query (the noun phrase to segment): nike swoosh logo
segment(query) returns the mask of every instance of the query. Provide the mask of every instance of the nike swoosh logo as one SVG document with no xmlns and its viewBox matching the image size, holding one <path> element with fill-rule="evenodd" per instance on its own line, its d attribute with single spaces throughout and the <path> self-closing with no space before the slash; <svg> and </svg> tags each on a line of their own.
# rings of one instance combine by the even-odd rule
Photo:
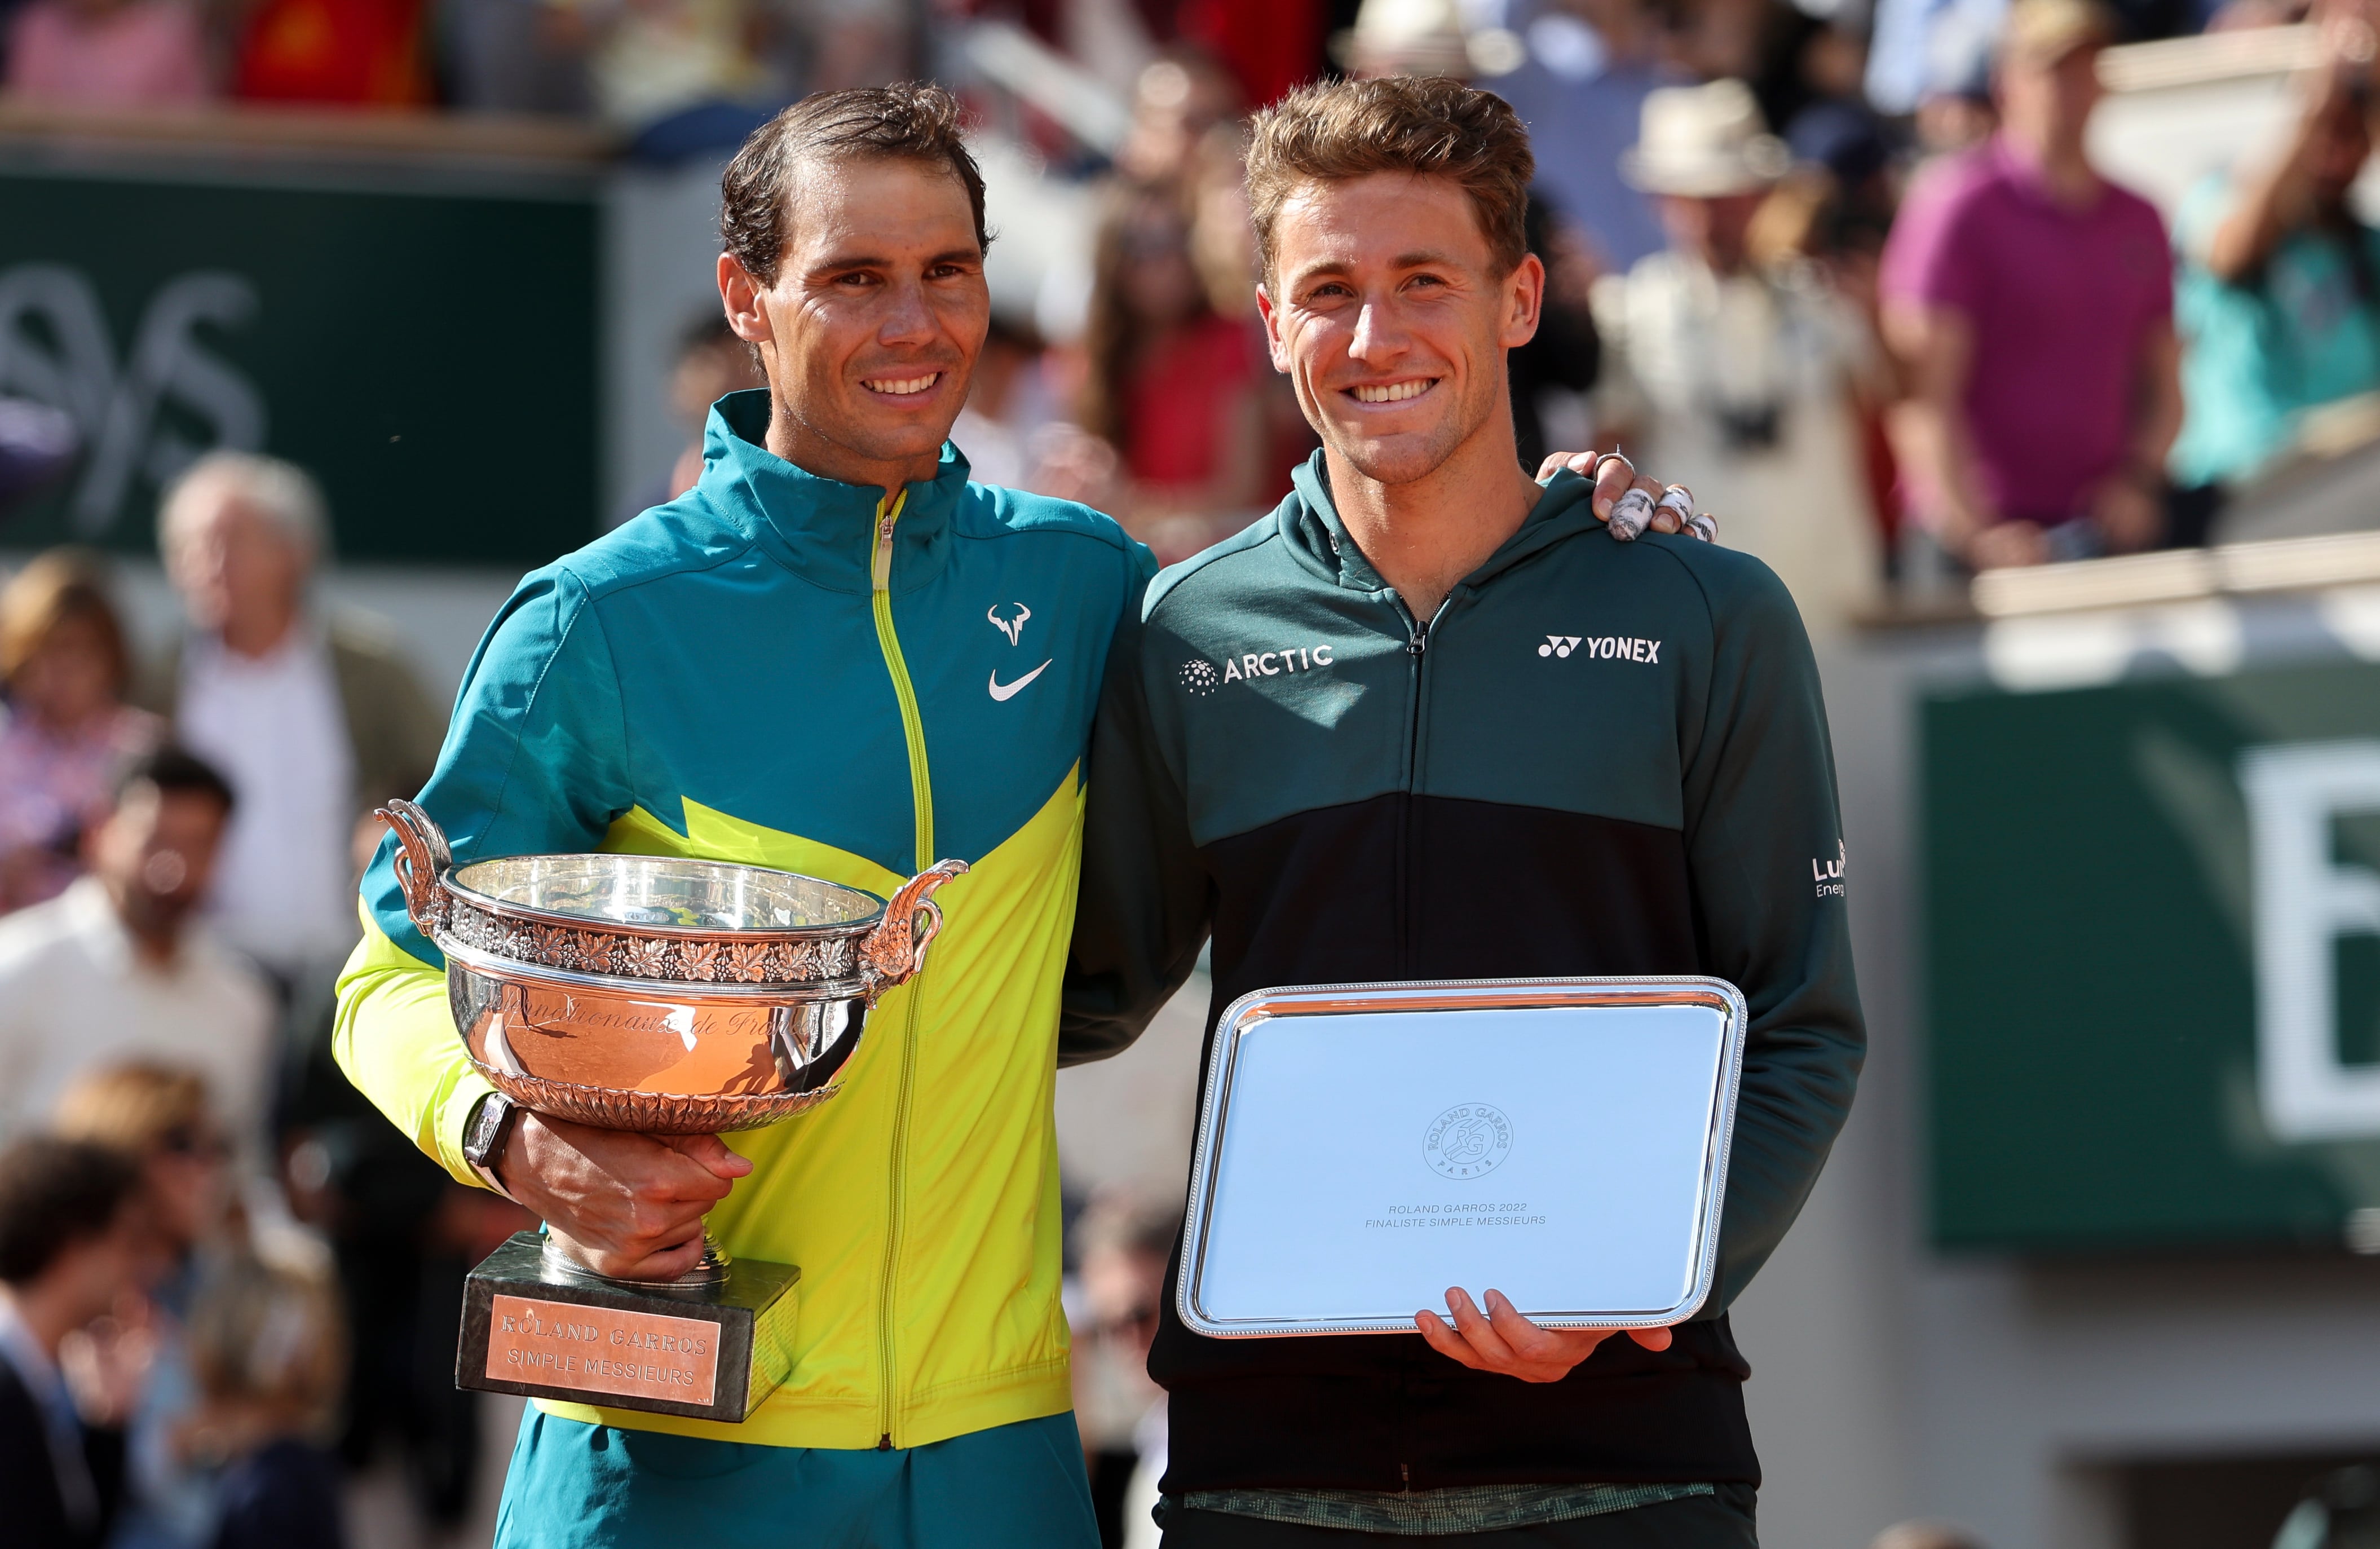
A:
<svg viewBox="0 0 2380 1549">
<path fill-rule="evenodd" d="M 1050 659 L 1011 684 L 1003 686 L 999 682 L 996 668 L 990 674 L 989 687 L 990 697 L 996 701 L 1005 701 L 1027 686 L 1051 664 Z"/>
</svg>

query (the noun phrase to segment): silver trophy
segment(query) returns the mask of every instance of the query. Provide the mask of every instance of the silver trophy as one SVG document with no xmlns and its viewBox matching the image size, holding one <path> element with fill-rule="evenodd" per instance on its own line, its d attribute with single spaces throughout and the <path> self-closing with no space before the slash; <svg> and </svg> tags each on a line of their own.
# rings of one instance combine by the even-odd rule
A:
<svg viewBox="0 0 2380 1549">
<path fill-rule="evenodd" d="M 831 1098 L 879 996 L 918 972 L 943 920 L 931 894 L 968 867 L 947 860 L 907 881 L 891 898 L 796 873 L 696 859 L 596 853 L 516 856 L 455 866 L 443 832 L 416 803 L 396 799 L 376 813 L 398 836 L 395 869 L 411 920 L 446 955 L 449 1007 L 470 1061 L 497 1089 L 527 1110 L 590 1126 L 652 1134 L 698 1134 L 752 1128 L 799 1114 Z M 669 1284 L 614 1280 L 589 1269 L 561 1232 L 517 1234 L 470 1275 L 456 1378 L 466 1387 L 737 1421 L 787 1376 L 796 1267 L 729 1258 L 710 1238 L 698 1268 Z"/>
</svg>

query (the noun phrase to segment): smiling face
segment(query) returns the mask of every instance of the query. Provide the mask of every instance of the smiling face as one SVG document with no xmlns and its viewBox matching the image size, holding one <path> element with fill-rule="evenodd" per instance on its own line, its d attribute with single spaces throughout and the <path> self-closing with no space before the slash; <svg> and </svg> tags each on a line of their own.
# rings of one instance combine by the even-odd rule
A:
<svg viewBox="0 0 2380 1549">
<path fill-rule="evenodd" d="M 933 476 L 941 445 L 964 403 L 990 322 L 990 302 L 970 202 L 960 180 L 946 169 L 917 161 L 877 156 L 808 163 L 795 178 L 787 199 L 795 217 L 773 281 L 764 285 L 730 253 L 720 258 L 720 286 L 731 327 L 759 349 L 772 394 L 769 449 L 820 476 L 889 488 Z"/>
<path fill-rule="evenodd" d="M 1302 409 L 1330 453 L 1366 477 L 1391 486 L 1430 475 L 1479 436 L 1512 438 L 1505 354 L 1535 335 L 1545 274 L 1535 255 L 1501 274 L 1469 194 L 1452 178 L 1381 172 L 1350 179 L 1306 181 L 1283 201 L 1273 223 L 1273 268 L 1258 295 L 1275 366 L 1293 379 Z"/>
</svg>

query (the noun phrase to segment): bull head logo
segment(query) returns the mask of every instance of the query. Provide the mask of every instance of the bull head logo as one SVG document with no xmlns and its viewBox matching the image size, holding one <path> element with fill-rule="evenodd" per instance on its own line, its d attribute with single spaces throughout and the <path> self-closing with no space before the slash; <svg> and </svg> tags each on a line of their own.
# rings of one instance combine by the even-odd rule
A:
<svg viewBox="0 0 2380 1549">
<path fill-rule="evenodd" d="M 1031 616 L 1030 609 L 1022 604 L 1012 604 L 1016 610 L 1014 618 L 1003 618 L 1001 615 L 1001 604 L 994 604 L 988 612 L 987 618 L 1006 636 L 1013 646 L 1021 643 L 1021 630 Z"/>
</svg>

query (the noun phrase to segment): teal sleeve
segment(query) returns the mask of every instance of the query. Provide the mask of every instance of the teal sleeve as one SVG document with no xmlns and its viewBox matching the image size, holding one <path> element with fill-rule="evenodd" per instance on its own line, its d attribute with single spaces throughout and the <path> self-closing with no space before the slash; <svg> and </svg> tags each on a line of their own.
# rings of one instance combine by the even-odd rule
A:
<svg viewBox="0 0 2380 1549">
<path fill-rule="evenodd" d="M 1747 999 L 1750 1019 L 1720 1235 L 1718 1287 L 1702 1315 L 1717 1316 L 1749 1283 L 1796 1218 L 1849 1112 L 1866 1043 L 1852 960 L 1839 799 L 1818 673 L 1801 620 L 1782 582 L 1758 563 L 1729 555 L 1733 564 L 1696 567 L 1710 611 L 1714 647 L 1700 726 L 1689 733 L 1683 784 L 1687 857 L 1707 970 L 1738 985 Z"/>
<path fill-rule="evenodd" d="M 589 595 L 575 575 L 556 566 L 526 578 L 483 637 L 467 673 L 437 765 L 419 801 L 449 837 L 457 864 L 504 855 L 587 851 L 597 848 L 613 822 L 635 803 L 617 672 Z M 365 906 L 383 934 L 406 953 L 443 969 L 443 955 L 418 931 L 407 915 L 392 866 L 394 840 L 385 836 L 361 885 Z"/>
<path fill-rule="evenodd" d="M 1158 747 L 1143 671 L 1141 608 L 1128 608 L 1111 641 L 1087 764 L 1082 880 L 1062 1004 L 1059 1058 L 1062 1067 L 1106 1057 L 1129 1046 L 1192 973 L 1210 926 L 1216 890 L 1192 842 L 1184 794 Z"/>
</svg>

